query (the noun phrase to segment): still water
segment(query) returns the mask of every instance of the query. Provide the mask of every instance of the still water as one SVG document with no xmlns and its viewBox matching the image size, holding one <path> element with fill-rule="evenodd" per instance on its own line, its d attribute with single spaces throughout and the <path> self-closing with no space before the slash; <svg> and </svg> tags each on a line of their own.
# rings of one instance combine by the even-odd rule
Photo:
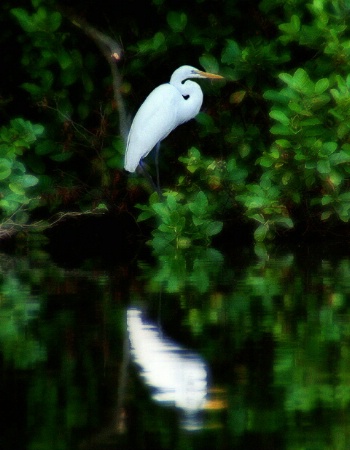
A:
<svg viewBox="0 0 350 450">
<path fill-rule="evenodd" d="M 93 258 L 83 260 L 76 266 L 56 262 L 45 250 L 38 249 L 20 254 L 0 254 L 0 331 L 1 397 L 0 448 L 41 450 L 58 449 L 182 449 L 297 450 L 350 449 L 350 253 L 333 249 L 304 247 L 293 250 L 270 250 L 258 258 L 252 249 L 242 249 L 226 254 L 215 249 L 202 248 L 137 258 L 131 261 L 105 265 Z"/>
</svg>

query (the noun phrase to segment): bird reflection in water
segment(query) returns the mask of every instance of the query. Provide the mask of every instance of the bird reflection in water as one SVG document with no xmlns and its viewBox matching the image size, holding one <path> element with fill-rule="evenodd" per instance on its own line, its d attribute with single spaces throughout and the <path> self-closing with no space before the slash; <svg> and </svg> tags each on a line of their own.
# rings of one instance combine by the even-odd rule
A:
<svg viewBox="0 0 350 450">
<path fill-rule="evenodd" d="M 138 309 L 130 308 L 127 314 L 127 323 L 132 359 L 140 368 L 140 374 L 151 391 L 152 399 L 164 405 L 174 406 L 180 411 L 182 427 L 188 430 L 196 430 L 202 427 L 201 414 L 205 405 L 208 387 L 208 371 L 206 363 L 198 354 L 183 347 L 172 340 L 164 336 L 160 328 L 155 324 L 144 318 L 142 312 Z"/>
</svg>

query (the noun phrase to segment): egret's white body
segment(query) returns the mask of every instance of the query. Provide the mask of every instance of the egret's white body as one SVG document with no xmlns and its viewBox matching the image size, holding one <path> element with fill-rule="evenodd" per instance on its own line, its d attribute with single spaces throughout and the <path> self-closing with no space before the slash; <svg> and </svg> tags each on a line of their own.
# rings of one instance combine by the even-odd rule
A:
<svg viewBox="0 0 350 450">
<path fill-rule="evenodd" d="M 168 406 L 174 405 L 182 415 L 182 426 L 189 430 L 201 429 L 200 417 L 205 405 L 208 393 L 208 366 L 201 356 L 193 352 L 165 336 L 159 325 L 153 323 L 145 318 L 141 310 L 134 308 L 127 308 L 127 328 L 129 337 L 131 358 L 139 367 L 139 372 L 145 383 L 150 388 L 152 397 L 155 401 Z"/>
<path fill-rule="evenodd" d="M 221 76 L 204 72 L 190 66 L 181 66 L 172 75 L 169 83 L 163 84 L 154 89 L 149 95 L 139 109 L 135 116 L 128 136 L 124 166 L 127 171 L 134 172 L 142 159 L 147 156 L 150 151 L 174 129 L 179 125 L 195 117 L 198 113 L 201 107 L 203 100 L 203 94 L 199 85 L 187 79 L 192 78 L 222 78 Z"/>
</svg>

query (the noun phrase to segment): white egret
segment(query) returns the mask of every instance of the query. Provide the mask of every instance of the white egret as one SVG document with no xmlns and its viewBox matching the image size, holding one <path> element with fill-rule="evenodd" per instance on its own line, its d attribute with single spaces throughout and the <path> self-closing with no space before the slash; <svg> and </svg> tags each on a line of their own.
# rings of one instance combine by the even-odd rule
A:
<svg viewBox="0 0 350 450">
<path fill-rule="evenodd" d="M 203 92 L 198 84 L 188 79 L 191 78 L 223 79 L 222 76 L 201 71 L 191 66 L 184 65 L 177 69 L 172 75 L 169 83 L 163 84 L 154 89 L 145 100 L 137 112 L 132 123 L 128 137 L 124 165 L 125 169 L 130 172 L 134 172 L 140 163 L 142 169 L 142 159 L 146 157 L 152 149 L 162 141 L 173 130 L 179 125 L 195 117 L 198 113 L 201 107 L 203 100 Z M 158 166 L 157 168 L 158 190 L 159 184 Z"/>
<path fill-rule="evenodd" d="M 199 355 L 166 336 L 158 325 L 146 319 L 139 308 L 128 308 L 127 313 L 127 327 L 130 344 L 130 352 L 132 359 L 139 367 L 139 372 L 145 383 L 151 390 L 152 399 L 164 405 L 170 406 L 174 405 L 182 414 L 182 426 L 190 431 L 201 428 L 200 416 L 204 409 L 208 393 L 208 369 L 206 361 Z"/>
</svg>

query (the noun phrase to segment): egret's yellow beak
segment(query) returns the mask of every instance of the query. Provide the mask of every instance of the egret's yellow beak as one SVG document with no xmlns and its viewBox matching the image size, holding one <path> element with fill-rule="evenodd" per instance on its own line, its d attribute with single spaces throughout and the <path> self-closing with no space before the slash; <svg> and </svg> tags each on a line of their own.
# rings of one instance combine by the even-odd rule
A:
<svg viewBox="0 0 350 450">
<path fill-rule="evenodd" d="M 224 77 L 217 74 L 214 74 L 198 70 L 197 71 L 198 75 L 200 75 L 202 77 L 213 79 L 223 79 Z"/>
</svg>

